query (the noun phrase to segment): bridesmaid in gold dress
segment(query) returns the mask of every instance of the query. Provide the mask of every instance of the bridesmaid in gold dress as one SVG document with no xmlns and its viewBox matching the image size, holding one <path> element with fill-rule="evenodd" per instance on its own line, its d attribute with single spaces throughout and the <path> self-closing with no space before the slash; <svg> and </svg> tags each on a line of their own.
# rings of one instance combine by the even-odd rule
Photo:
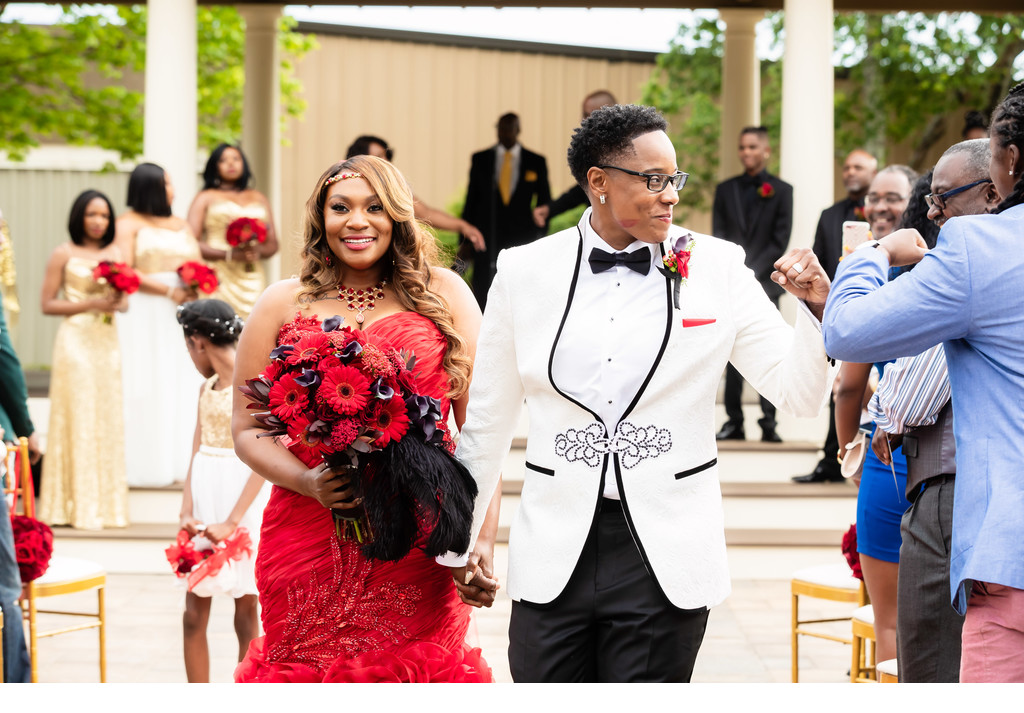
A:
<svg viewBox="0 0 1024 713">
<path fill-rule="evenodd" d="M 68 226 L 71 240 L 55 248 L 48 261 L 41 293 L 42 313 L 64 317 L 54 343 L 50 388 L 50 420 L 47 452 L 44 460 L 39 513 L 43 522 L 93 530 L 109 527 L 125 527 L 128 523 L 128 493 L 124 464 L 123 419 L 121 408 L 121 363 L 116 326 L 103 318 L 127 307 L 128 297 L 95 281 L 91 272 L 103 260 L 123 262 L 125 257 L 114 243 L 114 214 L 109 198 L 96 190 L 84 191 L 73 203 Z"/>
<path fill-rule="evenodd" d="M 200 261 L 199 246 L 187 222 L 171 214 L 173 187 L 170 178 L 160 166 L 144 162 L 134 169 L 129 180 L 127 203 L 131 210 L 117 219 L 115 241 L 139 274 L 140 290 L 132 296 L 130 308 L 118 323 L 122 357 L 122 376 L 125 422 L 125 451 L 128 484 L 134 487 L 162 487 L 186 479 L 198 404 L 198 390 L 202 380 L 191 363 L 176 318 L 177 305 L 197 298 L 197 294 L 183 285 L 175 271 L 185 261 Z"/>
<path fill-rule="evenodd" d="M 188 214 L 188 222 L 194 234 L 198 236 L 203 257 L 216 271 L 219 281 L 219 289 L 211 296 L 223 300 L 233 307 L 243 320 L 247 319 L 257 299 L 266 286 L 266 278 L 261 260 L 271 257 L 278 251 L 278 244 L 269 202 L 263 194 L 249 187 L 252 177 L 248 162 L 238 147 L 222 143 L 211 153 L 204 171 L 204 186 L 194 199 Z M 242 217 L 262 220 L 267 229 L 266 242 L 245 248 L 229 246 L 226 239 L 227 228 L 235 220 Z"/>
</svg>

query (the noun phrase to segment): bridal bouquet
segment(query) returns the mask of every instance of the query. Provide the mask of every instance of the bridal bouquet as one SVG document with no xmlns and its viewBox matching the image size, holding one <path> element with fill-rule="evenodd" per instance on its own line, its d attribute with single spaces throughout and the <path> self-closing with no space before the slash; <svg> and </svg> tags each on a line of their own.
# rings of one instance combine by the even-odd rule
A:
<svg viewBox="0 0 1024 713">
<path fill-rule="evenodd" d="M 187 261 L 177 268 L 177 274 L 186 287 L 194 291 L 200 291 L 206 294 L 212 294 L 217 288 L 219 283 L 215 272 L 204 263 L 196 261 Z"/>
<path fill-rule="evenodd" d="M 260 244 L 265 242 L 267 238 L 267 229 L 265 224 L 261 219 L 246 217 L 241 217 L 228 224 L 226 231 L 226 240 L 230 247 L 249 247 L 255 244 Z M 253 263 L 248 262 L 245 265 L 245 272 L 252 272 L 256 269 Z"/>
<path fill-rule="evenodd" d="M 341 317 L 334 316 L 321 323 L 314 318 L 321 331 L 306 331 L 292 343 L 282 343 L 270 353 L 271 363 L 259 377 L 248 380 L 241 390 L 253 403 L 248 407 L 260 411 L 254 417 L 269 430 L 260 436 L 289 436 L 291 450 L 307 463 L 320 458 L 336 472 L 346 473 L 362 501 L 361 507 L 332 511 L 338 537 L 362 543 L 365 556 L 394 561 L 409 553 L 423 524 L 430 532 L 424 551 L 431 556 L 468 549 L 476 484 L 466 469 L 454 459 L 438 400 L 418 393 L 413 369 L 416 358 L 364 333 L 342 326 Z"/>
<path fill-rule="evenodd" d="M 132 294 L 139 290 L 140 280 L 137 273 L 124 262 L 102 261 L 94 269 L 92 275 L 94 280 L 102 284 L 106 284 L 119 293 Z M 111 313 L 104 313 L 103 322 L 107 324 L 113 323 Z"/>
<path fill-rule="evenodd" d="M 236 579 L 232 562 L 252 555 L 252 541 L 247 529 L 243 527 L 239 527 L 221 543 L 215 545 L 201 534 L 191 538 L 186 530 L 179 531 L 175 542 L 165 550 L 168 561 L 179 579 L 184 579 L 188 590 L 200 596 L 210 596 L 216 593 L 225 593 L 231 591 Z"/>
</svg>

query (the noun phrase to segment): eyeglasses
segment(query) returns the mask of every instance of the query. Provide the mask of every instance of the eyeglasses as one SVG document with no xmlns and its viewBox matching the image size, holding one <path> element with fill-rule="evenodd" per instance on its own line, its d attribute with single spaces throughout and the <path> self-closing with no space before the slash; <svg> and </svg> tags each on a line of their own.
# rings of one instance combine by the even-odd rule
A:
<svg viewBox="0 0 1024 713">
<path fill-rule="evenodd" d="M 679 171 L 673 174 L 643 173 L 611 165 L 598 165 L 597 167 L 603 169 L 611 168 L 632 175 L 645 178 L 648 190 L 654 193 L 658 193 L 662 191 L 670 184 L 675 191 L 682 189 L 685 184 L 689 174 Z"/>
<path fill-rule="evenodd" d="M 990 178 L 984 178 L 939 194 L 928 194 L 924 196 L 925 202 L 929 207 L 933 207 L 940 211 L 945 210 L 947 199 L 976 186 L 992 182 Z"/>
<path fill-rule="evenodd" d="M 883 195 L 873 194 L 868 194 L 865 198 L 865 204 L 871 206 L 884 203 L 890 206 L 896 205 L 907 200 L 909 196 L 904 196 L 894 193 L 888 193 Z"/>
</svg>

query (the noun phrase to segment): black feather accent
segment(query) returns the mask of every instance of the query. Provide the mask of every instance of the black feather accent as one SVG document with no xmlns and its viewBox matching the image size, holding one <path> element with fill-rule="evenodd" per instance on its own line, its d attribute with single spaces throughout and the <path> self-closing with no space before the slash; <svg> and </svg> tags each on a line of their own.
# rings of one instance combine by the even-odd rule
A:
<svg viewBox="0 0 1024 713">
<path fill-rule="evenodd" d="M 412 434 L 367 457 L 367 465 L 362 474 L 363 503 L 374 537 L 373 541 L 363 546 L 364 556 L 393 562 L 407 555 L 417 540 L 421 517 L 429 534 L 424 549 L 428 556 L 439 556 L 449 551 L 464 552 L 468 550 L 477 486 L 469 471 L 443 448 L 431 445 Z"/>
</svg>

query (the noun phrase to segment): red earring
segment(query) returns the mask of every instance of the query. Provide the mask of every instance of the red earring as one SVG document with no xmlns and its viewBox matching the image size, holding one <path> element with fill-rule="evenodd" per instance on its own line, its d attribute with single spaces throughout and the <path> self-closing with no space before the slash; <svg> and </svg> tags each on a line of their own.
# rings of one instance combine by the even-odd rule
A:
<svg viewBox="0 0 1024 713">
<path fill-rule="evenodd" d="M 332 264 L 331 254 L 329 252 L 326 256 L 325 261 L 327 266 L 330 267 Z"/>
</svg>

